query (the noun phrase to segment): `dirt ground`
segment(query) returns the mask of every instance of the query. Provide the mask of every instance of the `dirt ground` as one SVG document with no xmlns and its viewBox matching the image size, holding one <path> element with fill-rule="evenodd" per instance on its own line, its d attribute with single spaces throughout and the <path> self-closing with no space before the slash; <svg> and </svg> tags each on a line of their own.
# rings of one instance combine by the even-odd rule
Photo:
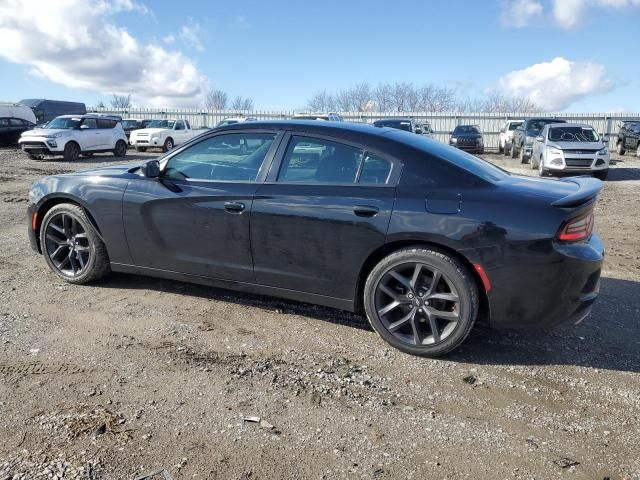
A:
<svg viewBox="0 0 640 480">
<path fill-rule="evenodd" d="M 28 247 L 25 212 L 29 184 L 38 177 L 118 162 L 109 154 L 70 164 L 61 160 L 35 161 L 12 149 L 0 150 L 0 480 L 12 478 L 155 479 L 217 478 L 260 479 L 287 478 L 413 478 L 640 479 L 640 194 L 640 159 L 631 156 L 617 157 L 597 207 L 596 229 L 608 248 L 600 297 L 591 316 L 581 324 L 544 332 L 508 332 L 477 327 L 461 349 L 446 358 L 434 360 L 411 357 L 388 347 L 371 329 L 363 317 L 329 309 L 164 280 L 114 274 L 91 287 L 63 284 Z M 519 173 L 534 174 L 512 160 L 496 155 L 484 157 Z"/>
</svg>

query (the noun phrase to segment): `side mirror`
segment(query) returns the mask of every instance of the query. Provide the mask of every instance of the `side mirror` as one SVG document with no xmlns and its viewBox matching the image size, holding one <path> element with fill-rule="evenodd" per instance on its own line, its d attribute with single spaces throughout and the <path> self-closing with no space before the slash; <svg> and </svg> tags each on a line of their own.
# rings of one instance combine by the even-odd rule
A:
<svg viewBox="0 0 640 480">
<path fill-rule="evenodd" d="M 536 137 L 536 141 L 542 142 L 544 141 L 544 137 L 541 135 L 540 135 Z"/>
<path fill-rule="evenodd" d="M 152 160 L 144 163 L 140 168 L 141 172 L 145 177 L 150 178 L 156 178 L 160 176 L 160 163 L 156 160 Z"/>
</svg>

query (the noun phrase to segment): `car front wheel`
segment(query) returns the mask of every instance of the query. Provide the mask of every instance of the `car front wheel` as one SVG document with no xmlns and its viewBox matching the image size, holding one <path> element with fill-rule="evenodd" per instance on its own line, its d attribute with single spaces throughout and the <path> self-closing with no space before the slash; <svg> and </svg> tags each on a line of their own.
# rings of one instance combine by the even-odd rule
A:
<svg viewBox="0 0 640 480">
<path fill-rule="evenodd" d="M 525 146 L 524 144 L 520 146 L 520 153 L 519 153 L 521 165 L 527 163 L 528 158 L 525 153 Z"/>
<path fill-rule="evenodd" d="M 40 243 L 43 255 L 47 264 L 54 273 L 66 281 L 75 284 L 84 284 L 99 279 L 110 271 L 109 261 L 105 246 L 95 230 L 84 210 L 79 205 L 63 203 L 54 206 L 46 214 L 43 219 L 40 230 Z"/>
<path fill-rule="evenodd" d="M 467 268 L 455 259 L 439 251 L 417 247 L 399 250 L 387 256 L 376 265 L 367 278 L 364 290 L 364 305 L 367 316 L 372 326 L 383 339 L 399 350 L 414 355 L 434 357 L 450 352 L 463 342 L 473 327 L 478 313 L 478 289 Z"/>
<path fill-rule="evenodd" d="M 164 143 L 163 148 L 163 152 L 167 152 L 173 149 L 174 145 L 173 139 L 171 138 L 167 138 Z"/>
</svg>

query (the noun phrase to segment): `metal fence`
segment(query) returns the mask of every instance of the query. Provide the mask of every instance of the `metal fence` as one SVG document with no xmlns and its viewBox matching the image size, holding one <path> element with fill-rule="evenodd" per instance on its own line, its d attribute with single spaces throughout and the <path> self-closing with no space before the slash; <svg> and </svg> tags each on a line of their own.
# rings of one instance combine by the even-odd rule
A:
<svg viewBox="0 0 640 480">
<path fill-rule="evenodd" d="M 450 132 L 458 125 L 467 124 L 478 125 L 484 135 L 485 145 L 488 149 L 497 149 L 500 130 L 506 120 L 533 117 L 546 117 L 562 119 L 572 122 L 589 124 L 602 136 L 610 141 L 610 147 L 614 147 L 619 125 L 623 120 L 633 120 L 640 121 L 640 113 L 631 114 L 613 113 L 478 113 L 453 112 L 339 112 L 347 122 L 370 123 L 378 119 L 393 118 L 411 118 L 419 122 L 429 122 L 434 130 L 434 138 L 443 142 L 448 142 Z M 289 119 L 294 115 L 295 111 L 252 111 L 160 108 L 131 108 L 124 110 L 104 108 L 95 108 L 90 111 L 120 115 L 124 118 L 147 119 L 165 119 L 170 118 L 187 119 L 194 128 L 206 126 L 213 127 L 224 118 L 233 117 L 254 117 L 260 120 Z"/>
</svg>

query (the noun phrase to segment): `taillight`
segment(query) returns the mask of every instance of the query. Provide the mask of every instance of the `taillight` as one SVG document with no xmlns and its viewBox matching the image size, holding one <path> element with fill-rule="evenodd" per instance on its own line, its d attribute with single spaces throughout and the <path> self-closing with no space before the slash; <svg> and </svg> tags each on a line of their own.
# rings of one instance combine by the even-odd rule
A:
<svg viewBox="0 0 640 480">
<path fill-rule="evenodd" d="M 588 211 L 567 221 L 560 229 L 557 235 L 557 240 L 567 242 L 577 242 L 587 240 L 592 234 L 594 222 L 594 217 L 593 208 Z"/>
</svg>

